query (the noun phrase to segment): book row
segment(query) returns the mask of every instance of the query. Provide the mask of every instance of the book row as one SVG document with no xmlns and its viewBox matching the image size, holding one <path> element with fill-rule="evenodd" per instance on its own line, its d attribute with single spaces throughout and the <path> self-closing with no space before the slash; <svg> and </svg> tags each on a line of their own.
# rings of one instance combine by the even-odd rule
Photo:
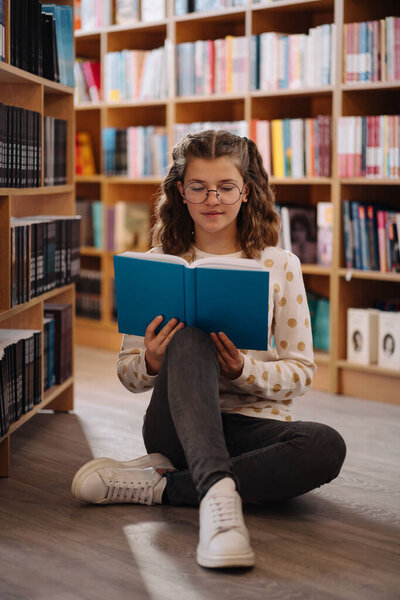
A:
<svg viewBox="0 0 400 600">
<path fill-rule="evenodd" d="M 268 173 L 277 177 L 293 177 L 298 178 L 316 176 L 330 177 L 331 171 L 331 124 L 332 120 L 330 116 L 319 115 L 315 118 L 301 119 L 275 119 L 271 121 L 252 119 L 250 126 L 250 136 L 256 143 L 263 158 L 265 168 Z"/>
<path fill-rule="evenodd" d="M 334 83 L 335 32 L 335 24 L 325 24 L 310 29 L 307 33 L 287 35 L 281 33 L 269 32 L 251 36 L 251 90 L 298 89 L 308 87 L 330 85 Z"/>
<path fill-rule="evenodd" d="M 390 209 L 379 208 L 373 204 L 366 204 L 355 201 L 344 200 L 343 205 L 344 250 L 346 267 L 364 270 L 372 270 L 384 272 L 400 272 L 400 252 L 399 248 L 400 218 L 400 212 Z"/>
<path fill-rule="evenodd" d="M 74 67 L 75 83 L 76 81 L 74 100 L 76 104 L 91 102 L 99 102 L 102 100 L 101 83 L 101 77 L 100 72 L 101 66 L 99 61 L 78 59 L 75 62 Z"/>
<path fill-rule="evenodd" d="M 138 126 L 125 129 L 107 128 L 102 129 L 102 147 L 104 172 L 108 175 L 120 175 L 132 178 L 154 175 L 163 176 L 167 170 L 168 150 L 168 139 L 166 127 L 146 126 L 148 127 Z"/>
<path fill-rule="evenodd" d="M 76 287 L 76 315 L 82 317 L 100 320 L 101 318 L 101 288 L 102 274 L 100 270 L 90 269 L 82 269 L 79 280 Z"/>
<path fill-rule="evenodd" d="M 70 86 L 74 85 L 73 67 L 74 61 L 72 7 L 60 5 L 42 3 L 37 0 L 14 0 L 9 3 L 10 9 L 10 61 L 12 65 L 48 79 Z"/>
<path fill-rule="evenodd" d="M 343 55 L 343 82 L 348 83 L 364 81 L 394 81 L 400 79 L 400 17 L 389 16 L 384 19 L 362 22 L 344 23 L 343 28 L 343 40 L 344 44 Z"/>
<path fill-rule="evenodd" d="M 165 0 L 75 0 L 75 29 L 88 31 L 109 26 L 114 24 L 125 25 L 133 24 L 139 21 L 144 22 L 149 22 L 162 20 L 166 18 L 165 7 Z"/>
<path fill-rule="evenodd" d="M 227 8 L 243 6 L 248 4 L 247 0 L 175 0 L 174 5 L 174 14 L 178 16 L 193 12 L 210 11 Z"/>
<path fill-rule="evenodd" d="M 280 232 L 279 246 L 297 255 L 300 260 L 303 264 L 318 264 L 326 267 L 330 267 L 332 263 L 333 235 L 333 205 L 329 202 L 320 202 L 315 206 L 297 206 L 299 205 L 286 206 L 276 205 L 276 210 L 280 214 L 282 226 Z"/>
<path fill-rule="evenodd" d="M 168 97 L 168 55 L 170 44 L 167 39 L 164 46 L 151 50 L 123 50 L 119 52 L 108 52 L 105 57 L 105 71 L 104 96 L 107 102 L 118 102 L 139 99 L 162 99 Z"/>
<path fill-rule="evenodd" d="M 60 384 L 71 376 L 72 370 L 72 304 L 45 303 L 44 308 L 43 335 L 43 357 L 42 353 L 42 330 L 6 329 L 0 329 L 0 436 L 6 435 L 10 425 L 42 401 L 42 372 L 43 374 L 43 389 L 47 391 L 53 384 Z"/>
<path fill-rule="evenodd" d="M 247 121 L 243 120 L 238 121 L 217 121 L 182 123 L 175 123 L 173 126 L 173 136 L 174 144 L 178 143 L 185 136 L 190 133 L 197 133 L 204 130 L 211 129 L 221 129 L 226 130 L 236 135 L 243 137 L 249 135 L 249 129 Z"/>
<path fill-rule="evenodd" d="M 339 117 L 338 126 L 338 173 L 339 177 L 393 178 L 400 178 L 400 115 L 374 115 L 372 116 L 345 116 Z"/>
<path fill-rule="evenodd" d="M 41 114 L 37 112 L 18 107 L 7 105 L 0 103 L 0 187 L 16 187 L 20 188 L 31 187 L 40 187 L 41 181 Z"/>
<path fill-rule="evenodd" d="M 39 216 L 29 216 L 21 218 L 11 217 L 10 238 L 10 268 L 11 274 L 10 307 L 26 302 L 50 290 L 76 281 L 79 275 L 80 263 L 80 256 L 79 247 L 80 235 L 79 231 L 81 216 L 63 216 L 41 215 Z"/>
<path fill-rule="evenodd" d="M 347 361 L 367 365 L 376 364 L 382 368 L 400 370 L 400 311 L 385 311 L 372 308 L 348 308 L 347 313 Z"/>
<path fill-rule="evenodd" d="M 198 40 L 194 42 L 185 42 L 176 46 L 177 81 L 177 96 L 183 96 L 234 93 L 242 94 L 248 87 L 247 79 L 248 75 L 248 40 L 246 36 L 229 36 L 221 39 L 211 40 Z"/>
<path fill-rule="evenodd" d="M 44 186 L 51 186 L 67 184 L 67 137 L 68 125 L 67 120 L 44 116 Z"/>
</svg>

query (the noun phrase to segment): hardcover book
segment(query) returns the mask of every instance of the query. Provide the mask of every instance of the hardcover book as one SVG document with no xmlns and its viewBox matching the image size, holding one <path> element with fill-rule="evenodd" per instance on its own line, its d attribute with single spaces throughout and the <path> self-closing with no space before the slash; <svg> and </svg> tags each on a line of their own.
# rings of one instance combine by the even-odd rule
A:
<svg viewBox="0 0 400 600">
<path fill-rule="evenodd" d="M 131 252 L 127 251 L 114 257 L 114 263 L 117 309 L 119 333 L 143 336 L 149 323 L 158 315 L 163 315 L 164 319 L 161 327 L 174 317 L 182 321 L 188 326 L 196 326 L 208 333 L 223 331 L 238 348 L 264 350 L 268 349 L 268 305 L 269 271 L 263 267 L 255 260 L 229 257 L 213 257 L 198 260 L 189 265 L 185 259 L 173 255 Z"/>
</svg>

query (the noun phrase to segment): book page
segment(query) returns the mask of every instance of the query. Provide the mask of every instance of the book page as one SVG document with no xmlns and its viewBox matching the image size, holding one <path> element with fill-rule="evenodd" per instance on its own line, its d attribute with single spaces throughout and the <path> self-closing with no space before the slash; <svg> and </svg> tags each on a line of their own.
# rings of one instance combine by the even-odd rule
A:
<svg viewBox="0 0 400 600">
<path fill-rule="evenodd" d="M 267 270 L 254 259 L 250 259 L 230 257 L 222 257 L 214 257 L 198 259 L 191 264 L 189 268 L 209 268 L 243 270 Z"/>
<path fill-rule="evenodd" d="M 180 257 L 174 255 L 143 252 L 125 251 L 117 256 L 123 256 L 133 258 L 137 258 L 147 260 L 152 260 L 170 263 L 175 263 L 187 266 L 187 261 Z"/>
</svg>

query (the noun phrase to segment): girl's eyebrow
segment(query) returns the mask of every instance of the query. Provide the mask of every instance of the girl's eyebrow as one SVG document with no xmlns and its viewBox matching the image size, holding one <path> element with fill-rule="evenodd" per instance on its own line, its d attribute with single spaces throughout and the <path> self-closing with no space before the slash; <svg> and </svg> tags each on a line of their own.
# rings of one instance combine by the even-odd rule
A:
<svg viewBox="0 0 400 600">
<path fill-rule="evenodd" d="M 238 181 L 233 178 L 230 178 L 226 179 L 222 179 L 218 181 L 218 183 L 231 182 L 236 182 Z M 189 182 L 196 181 L 200 183 L 206 184 L 207 182 L 204 180 L 199 179 L 195 178 L 193 178 L 188 181 Z"/>
</svg>

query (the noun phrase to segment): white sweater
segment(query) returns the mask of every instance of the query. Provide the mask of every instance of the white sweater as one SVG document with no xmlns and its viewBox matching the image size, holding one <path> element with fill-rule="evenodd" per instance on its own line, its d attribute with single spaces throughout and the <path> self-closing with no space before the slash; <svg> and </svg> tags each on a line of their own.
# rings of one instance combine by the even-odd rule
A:
<svg viewBox="0 0 400 600">
<path fill-rule="evenodd" d="M 314 362 L 310 316 L 299 259 L 294 254 L 276 247 L 268 247 L 262 251 L 260 261 L 270 272 L 269 306 L 268 315 L 268 351 L 260 351 L 241 349 L 244 359 L 244 367 L 241 375 L 236 380 L 229 380 L 220 375 L 219 387 L 221 407 L 222 412 L 243 414 L 249 416 L 290 421 L 293 417 L 293 398 L 304 395 L 311 386 L 316 366 Z M 117 371 L 119 379 L 128 390 L 137 393 L 153 387 L 157 376 L 150 376 L 146 371 L 144 337 L 124 334 L 117 364 Z M 213 256 L 195 248 L 195 259 Z M 153 248 L 150 252 L 162 253 L 161 248 Z M 241 252 L 227 256 L 242 256 Z M 275 348 L 271 346 L 274 336 Z"/>
</svg>

